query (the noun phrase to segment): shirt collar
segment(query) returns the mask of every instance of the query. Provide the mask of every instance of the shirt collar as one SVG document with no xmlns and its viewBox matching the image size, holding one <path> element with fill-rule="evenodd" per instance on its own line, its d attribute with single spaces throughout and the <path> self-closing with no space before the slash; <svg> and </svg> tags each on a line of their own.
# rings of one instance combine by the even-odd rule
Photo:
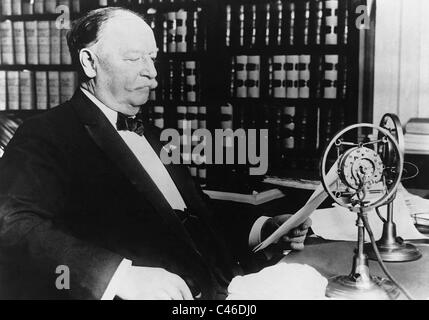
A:
<svg viewBox="0 0 429 320">
<path fill-rule="evenodd" d="M 112 125 L 112 126 L 116 128 L 116 124 L 118 115 L 118 112 L 108 107 L 98 99 L 90 92 L 84 88 L 80 87 L 81 91 L 100 109 L 107 118 Z"/>
</svg>

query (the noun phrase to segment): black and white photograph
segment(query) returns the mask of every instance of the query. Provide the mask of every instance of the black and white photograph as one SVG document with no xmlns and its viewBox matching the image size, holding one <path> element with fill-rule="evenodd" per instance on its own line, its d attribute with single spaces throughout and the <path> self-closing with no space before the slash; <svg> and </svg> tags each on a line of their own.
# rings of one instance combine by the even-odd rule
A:
<svg viewBox="0 0 429 320">
<path fill-rule="evenodd" d="M 162 311 L 171 317 L 244 317 L 250 319 L 263 315 L 258 301 L 397 300 L 429 300 L 429 18 L 428 0 L 0 0 L 0 300 L 177 300 Z M 214 299 L 215 304 L 200 304 Z"/>
</svg>

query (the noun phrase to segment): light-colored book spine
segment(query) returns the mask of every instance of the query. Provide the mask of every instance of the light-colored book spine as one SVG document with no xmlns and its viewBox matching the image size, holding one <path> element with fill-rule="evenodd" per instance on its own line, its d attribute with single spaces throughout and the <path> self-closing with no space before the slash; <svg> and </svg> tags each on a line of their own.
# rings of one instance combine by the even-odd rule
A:
<svg viewBox="0 0 429 320">
<path fill-rule="evenodd" d="M 286 70 L 285 72 L 286 56 L 284 55 L 276 55 L 274 56 L 273 57 L 273 74 L 272 78 L 273 84 L 272 83 L 273 91 L 273 96 L 276 98 L 285 98 L 286 96 Z"/>
<path fill-rule="evenodd" d="M 23 14 L 34 14 L 34 4 L 33 0 L 23 0 L 22 5 L 22 10 Z"/>
<path fill-rule="evenodd" d="M 67 42 L 67 37 L 66 37 L 68 30 L 66 29 L 61 29 L 60 34 L 61 40 L 60 38 L 61 48 L 61 63 L 64 64 L 71 64 L 71 58 L 68 47 Z"/>
<path fill-rule="evenodd" d="M 60 103 L 60 85 L 59 72 L 57 71 L 50 71 L 48 74 L 49 97 L 49 108 L 53 108 L 59 105 Z"/>
<path fill-rule="evenodd" d="M 247 97 L 247 89 L 245 85 L 247 78 L 247 73 L 246 66 L 248 61 L 248 57 L 244 55 L 239 55 L 241 56 L 236 56 L 236 68 L 235 66 L 236 74 L 236 87 L 235 85 L 236 93 L 236 97 L 240 98 L 244 98 Z"/>
<path fill-rule="evenodd" d="M 50 64 L 50 22 L 48 21 L 39 21 L 38 24 L 38 47 L 39 63 L 42 64 Z"/>
<path fill-rule="evenodd" d="M 19 72 L 17 71 L 8 71 L 7 74 L 7 81 L 8 103 L 8 110 L 18 110 L 19 108 Z"/>
<path fill-rule="evenodd" d="M 14 59 L 13 38 L 12 23 L 9 19 L 5 21 L 0 23 L 1 45 L 2 63 L 5 65 L 9 65 L 14 64 Z"/>
<path fill-rule="evenodd" d="M 63 103 L 70 99 L 73 95 L 76 87 L 76 77 L 74 72 L 61 72 L 60 75 L 60 103 Z"/>
<path fill-rule="evenodd" d="M 14 49 L 15 55 L 15 63 L 18 64 L 26 64 L 26 54 L 25 43 L 24 22 L 22 21 L 14 21 L 13 24 Z"/>
<path fill-rule="evenodd" d="M 298 93 L 299 93 L 298 89 L 299 71 L 298 72 L 299 64 L 299 56 L 297 55 L 287 55 L 286 58 L 286 97 L 289 98 L 298 98 Z"/>
<path fill-rule="evenodd" d="M 27 63 L 37 65 L 38 63 L 38 44 L 37 25 L 37 21 L 26 21 L 25 24 L 25 35 L 26 39 L 27 55 Z"/>
<path fill-rule="evenodd" d="M 260 56 L 248 56 L 248 61 L 246 69 L 247 69 L 247 79 L 246 83 L 247 91 L 247 96 L 251 98 L 259 98 L 260 94 Z"/>
<path fill-rule="evenodd" d="M 1 7 L 2 15 L 11 15 L 12 13 L 12 0 L 2 0 L 1 5 Z"/>
<path fill-rule="evenodd" d="M 44 1 L 42 0 L 35 0 L 34 3 L 34 13 L 37 14 L 43 14 L 45 11 L 44 5 Z M 52 12 L 53 13 L 56 11 Z"/>
<path fill-rule="evenodd" d="M 56 27 L 56 22 L 51 20 L 50 25 L 50 63 L 53 64 L 57 65 L 61 63 L 61 35 L 60 31 L 61 30 Z"/>
<path fill-rule="evenodd" d="M 21 0 L 13 0 L 12 3 L 12 14 L 15 15 L 21 15 L 22 13 L 22 4 Z"/>
<path fill-rule="evenodd" d="M 24 71 L 20 71 L 19 77 L 20 97 L 20 109 L 23 110 L 30 110 L 34 108 L 34 89 L 33 76 L 32 72 L 27 70 L 22 70 Z"/>
<path fill-rule="evenodd" d="M 179 10 L 176 14 L 176 34 L 175 36 L 176 40 L 177 52 L 186 52 L 187 50 L 187 44 L 186 40 L 187 36 L 187 29 L 186 25 L 187 21 L 187 12 L 183 10 Z"/>
<path fill-rule="evenodd" d="M 6 90 L 6 71 L 1 71 L 0 69 L 0 111 L 2 111 L 6 110 L 7 101 Z"/>
<path fill-rule="evenodd" d="M 55 13 L 56 8 L 57 4 L 57 1 L 55 0 L 45 0 L 45 12 L 48 13 Z"/>
<path fill-rule="evenodd" d="M 39 110 L 43 110 L 47 109 L 48 103 L 48 89 L 47 72 L 43 71 L 38 71 L 35 76 L 36 78 L 36 83 L 37 109 Z"/>
</svg>

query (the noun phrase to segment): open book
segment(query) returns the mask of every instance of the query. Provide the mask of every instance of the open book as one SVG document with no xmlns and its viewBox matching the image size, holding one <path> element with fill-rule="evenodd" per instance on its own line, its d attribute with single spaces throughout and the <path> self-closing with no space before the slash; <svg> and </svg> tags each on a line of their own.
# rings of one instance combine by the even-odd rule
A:
<svg viewBox="0 0 429 320">
<path fill-rule="evenodd" d="M 272 200 L 277 199 L 284 197 L 284 193 L 278 189 L 274 188 L 276 189 L 271 189 L 259 192 L 254 191 L 252 194 L 247 194 L 228 192 L 222 191 L 208 190 L 204 190 L 204 194 L 205 193 L 212 199 L 230 201 L 245 203 L 248 203 L 254 205 L 258 205 Z"/>
</svg>

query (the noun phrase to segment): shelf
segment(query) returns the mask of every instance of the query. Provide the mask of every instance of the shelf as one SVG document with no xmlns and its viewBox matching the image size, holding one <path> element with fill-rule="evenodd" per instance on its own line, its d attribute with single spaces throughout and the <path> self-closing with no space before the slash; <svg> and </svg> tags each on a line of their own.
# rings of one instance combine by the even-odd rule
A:
<svg viewBox="0 0 429 320">
<path fill-rule="evenodd" d="M 61 13 L 44 13 L 42 14 L 33 14 L 13 15 L 9 15 L 5 16 L 5 15 L 0 16 L 0 22 L 7 21 L 5 20 L 18 21 L 54 21 L 63 14 Z M 81 15 L 81 13 L 77 14 L 78 13 L 71 13 L 70 18 L 73 20 L 79 18 Z"/>
<path fill-rule="evenodd" d="M 72 65 L 0 65 L 0 70 L 7 71 L 20 71 L 24 70 L 37 71 L 76 71 L 74 66 Z"/>
<path fill-rule="evenodd" d="M 247 103 L 252 104 L 258 103 L 279 104 L 283 105 L 288 104 L 295 104 L 299 105 L 306 104 L 304 105 L 312 104 L 329 105 L 334 104 L 338 105 L 339 104 L 344 104 L 348 101 L 344 99 L 335 99 L 313 98 L 302 98 L 298 99 L 280 98 L 265 97 L 257 98 L 240 98 L 235 97 L 231 98 L 225 98 L 225 101 L 230 101 L 234 103 L 241 104 Z"/>
<path fill-rule="evenodd" d="M 283 46 L 257 46 L 250 48 L 246 48 L 242 47 L 238 48 L 230 47 L 225 47 L 226 52 L 227 52 L 231 55 L 258 55 L 263 56 L 299 54 L 344 54 L 349 50 L 349 45 L 340 44 L 338 45 L 305 45 Z"/>
<path fill-rule="evenodd" d="M 196 60 L 205 59 L 207 56 L 207 52 L 204 52 L 199 51 L 195 52 L 159 52 L 157 58 L 157 59 L 164 60 Z"/>
</svg>

